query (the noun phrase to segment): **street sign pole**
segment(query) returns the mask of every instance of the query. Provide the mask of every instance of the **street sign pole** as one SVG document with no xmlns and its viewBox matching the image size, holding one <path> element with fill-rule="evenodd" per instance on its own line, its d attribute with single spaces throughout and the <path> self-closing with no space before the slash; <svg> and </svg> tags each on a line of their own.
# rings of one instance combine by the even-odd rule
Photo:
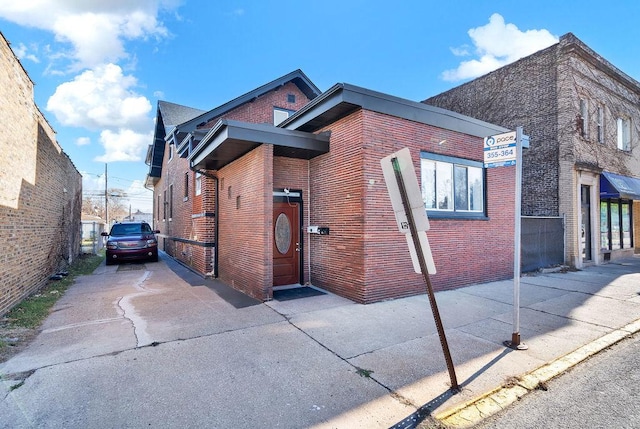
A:
<svg viewBox="0 0 640 429">
<path fill-rule="evenodd" d="M 406 215 L 410 230 L 423 278 L 427 286 L 428 295 L 434 319 L 436 325 L 448 370 L 451 383 L 451 389 L 458 390 L 459 388 L 455 371 L 436 301 L 434 292 L 430 280 L 427 264 L 419 237 L 409 198 L 401 172 L 400 164 L 397 157 L 392 157 L 391 161 Z"/>
<path fill-rule="evenodd" d="M 504 343 L 507 347 L 518 350 L 525 350 L 529 347 L 521 342 L 520 333 L 520 287 L 521 265 L 521 210 L 522 188 L 522 169 L 523 127 L 516 127 L 516 171 L 515 194 L 515 225 L 514 248 L 514 279 L 513 302 L 513 331 L 511 341 L 505 341 Z"/>
</svg>

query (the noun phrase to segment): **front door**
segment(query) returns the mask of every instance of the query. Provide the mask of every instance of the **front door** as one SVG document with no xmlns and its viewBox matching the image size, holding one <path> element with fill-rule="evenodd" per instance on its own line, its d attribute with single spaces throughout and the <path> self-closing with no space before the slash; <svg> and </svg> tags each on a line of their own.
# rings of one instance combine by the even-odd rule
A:
<svg viewBox="0 0 640 429">
<path fill-rule="evenodd" d="M 298 203 L 281 202 L 274 202 L 273 221 L 274 226 L 273 255 L 273 286 L 296 284 L 300 282 L 300 255 L 301 247 L 300 236 L 299 213 L 300 208 Z"/>
<path fill-rule="evenodd" d="M 591 250 L 591 214 L 590 191 L 590 186 L 586 185 L 581 185 L 581 219 L 582 217 L 581 234 L 582 255 L 583 261 L 589 261 L 592 259 Z"/>
</svg>

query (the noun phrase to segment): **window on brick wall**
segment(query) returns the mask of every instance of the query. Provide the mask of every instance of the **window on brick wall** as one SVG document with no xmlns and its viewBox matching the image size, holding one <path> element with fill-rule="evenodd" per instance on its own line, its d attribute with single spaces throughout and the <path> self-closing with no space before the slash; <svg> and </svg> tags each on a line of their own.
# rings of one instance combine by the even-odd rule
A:
<svg viewBox="0 0 640 429">
<path fill-rule="evenodd" d="M 288 118 L 294 111 L 286 109 L 275 107 L 274 106 L 273 113 L 273 124 L 276 125 L 280 124 L 282 122 Z"/>
<path fill-rule="evenodd" d="M 585 99 L 580 99 L 580 108 L 579 121 L 580 133 L 583 138 L 588 138 L 588 101 Z"/>
<path fill-rule="evenodd" d="M 160 218 L 161 212 L 161 199 L 159 194 L 157 197 L 157 202 L 156 217 L 159 221 Z"/>
<path fill-rule="evenodd" d="M 169 150 L 168 159 L 170 162 L 173 158 L 174 149 L 174 145 L 173 144 L 169 144 Z"/>
<path fill-rule="evenodd" d="M 625 118 L 619 117 L 617 120 L 617 145 L 618 149 L 625 151 L 631 151 L 631 140 L 630 131 L 631 127 L 629 118 Z"/>
<path fill-rule="evenodd" d="M 184 187 L 183 200 L 186 201 L 188 200 L 189 194 L 189 174 L 190 173 L 186 172 L 184 178 Z"/>
<path fill-rule="evenodd" d="M 195 174 L 195 194 L 196 196 L 201 195 L 202 185 L 202 177 L 201 173 L 197 172 Z"/>
<path fill-rule="evenodd" d="M 421 172 L 422 194 L 425 206 L 430 216 L 434 215 L 440 217 L 485 217 L 484 169 L 482 162 L 468 160 L 423 152 L 421 156 Z"/>
<path fill-rule="evenodd" d="M 163 220 L 166 220 L 167 216 L 167 203 L 168 205 L 167 198 L 167 190 L 163 191 Z"/>
<path fill-rule="evenodd" d="M 604 110 L 603 106 L 598 106 L 597 111 L 597 136 L 598 142 L 603 144 L 605 143 L 604 134 Z"/>
<path fill-rule="evenodd" d="M 173 216 L 173 183 L 169 188 L 169 220 L 172 220 Z"/>
</svg>

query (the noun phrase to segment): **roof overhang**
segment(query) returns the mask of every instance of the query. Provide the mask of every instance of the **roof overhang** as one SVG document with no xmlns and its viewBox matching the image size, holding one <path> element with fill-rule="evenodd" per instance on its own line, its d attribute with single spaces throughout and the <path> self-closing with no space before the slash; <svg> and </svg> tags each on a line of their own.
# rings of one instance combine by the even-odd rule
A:
<svg viewBox="0 0 640 429">
<path fill-rule="evenodd" d="M 217 170 L 239 158 L 262 144 L 270 144 L 274 146 L 274 156 L 279 156 L 303 159 L 310 159 L 322 154 L 329 152 L 329 133 L 312 134 L 305 132 L 278 128 L 268 124 L 258 124 L 229 120 L 220 120 L 202 139 L 198 145 L 193 149 L 188 157 L 191 169 L 196 170 L 202 169 Z"/>
<path fill-rule="evenodd" d="M 314 132 L 328 125 L 360 108 L 446 129 L 479 137 L 485 137 L 509 131 L 509 129 L 460 114 L 444 109 L 374 91 L 344 83 L 339 83 L 320 95 L 278 126 L 279 127 L 309 132 Z"/>
<path fill-rule="evenodd" d="M 616 174 L 605 171 L 603 171 L 601 176 L 600 185 L 600 198 L 616 198 L 636 200 L 640 200 L 640 179 Z"/>
</svg>

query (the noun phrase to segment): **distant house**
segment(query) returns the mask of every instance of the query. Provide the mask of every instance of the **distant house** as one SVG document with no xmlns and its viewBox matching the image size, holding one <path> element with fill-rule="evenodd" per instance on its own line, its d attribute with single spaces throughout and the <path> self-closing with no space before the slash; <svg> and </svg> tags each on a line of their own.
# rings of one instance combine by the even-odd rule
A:
<svg viewBox="0 0 640 429">
<path fill-rule="evenodd" d="M 336 84 L 322 94 L 299 69 L 208 112 L 159 101 L 156 134 L 148 153 L 149 174 L 146 183 L 154 187 L 154 224 L 161 230 L 160 245 L 165 252 L 202 274 L 214 276 L 229 285 L 260 300 L 271 300 L 274 289 L 282 286 L 312 284 L 363 304 L 425 292 L 422 277 L 414 272 L 404 235 L 399 234 L 380 166 L 380 159 L 408 146 L 421 184 L 431 222 L 429 236 L 438 273 L 432 277 L 435 288 L 440 290 L 512 277 L 513 261 L 514 191 L 515 168 L 483 168 L 483 138 L 508 129 L 445 110 L 347 84 Z"/>
<path fill-rule="evenodd" d="M 145 213 L 139 210 L 135 211 L 137 212 L 132 213 L 124 218 L 123 217 L 123 221 L 141 221 L 146 222 L 153 226 L 153 213 Z"/>
<path fill-rule="evenodd" d="M 51 275 L 67 267 L 80 254 L 80 218 L 82 198 L 82 177 L 56 140 L 55 133 L 34 102 L 33 83 L 3 36 L 0 32 L 0 118 L 0 181 L 0 294 L 0 316 L 24 298 L 43 286 Z"/>
<path fill-rule="evenodd" d="M 82 214 L 81 222 L 82 226 L 82 253 L 88 253 L 95 254 L 104 247 L 103 239 L 101 235 L 106 229 L 106 222 L 98 216 Z"/>
<path fill-rule="evenodd" d="M 524 150 L 522 215 L 529 217 L 561 217 L 564 221 L 566 246 L 562 262 L 578 267 L 631 255 L 640 249 L 637 235 L 640 230 L 640 89 L 640 83 L 627 75 L 591 49 L 569 32 L 560 38 L 559 43 L 481 77 L 428 99 L 423 102 L 511 128 L 522 126 L 531 139 L 530 149 Z"/>
</svg>

